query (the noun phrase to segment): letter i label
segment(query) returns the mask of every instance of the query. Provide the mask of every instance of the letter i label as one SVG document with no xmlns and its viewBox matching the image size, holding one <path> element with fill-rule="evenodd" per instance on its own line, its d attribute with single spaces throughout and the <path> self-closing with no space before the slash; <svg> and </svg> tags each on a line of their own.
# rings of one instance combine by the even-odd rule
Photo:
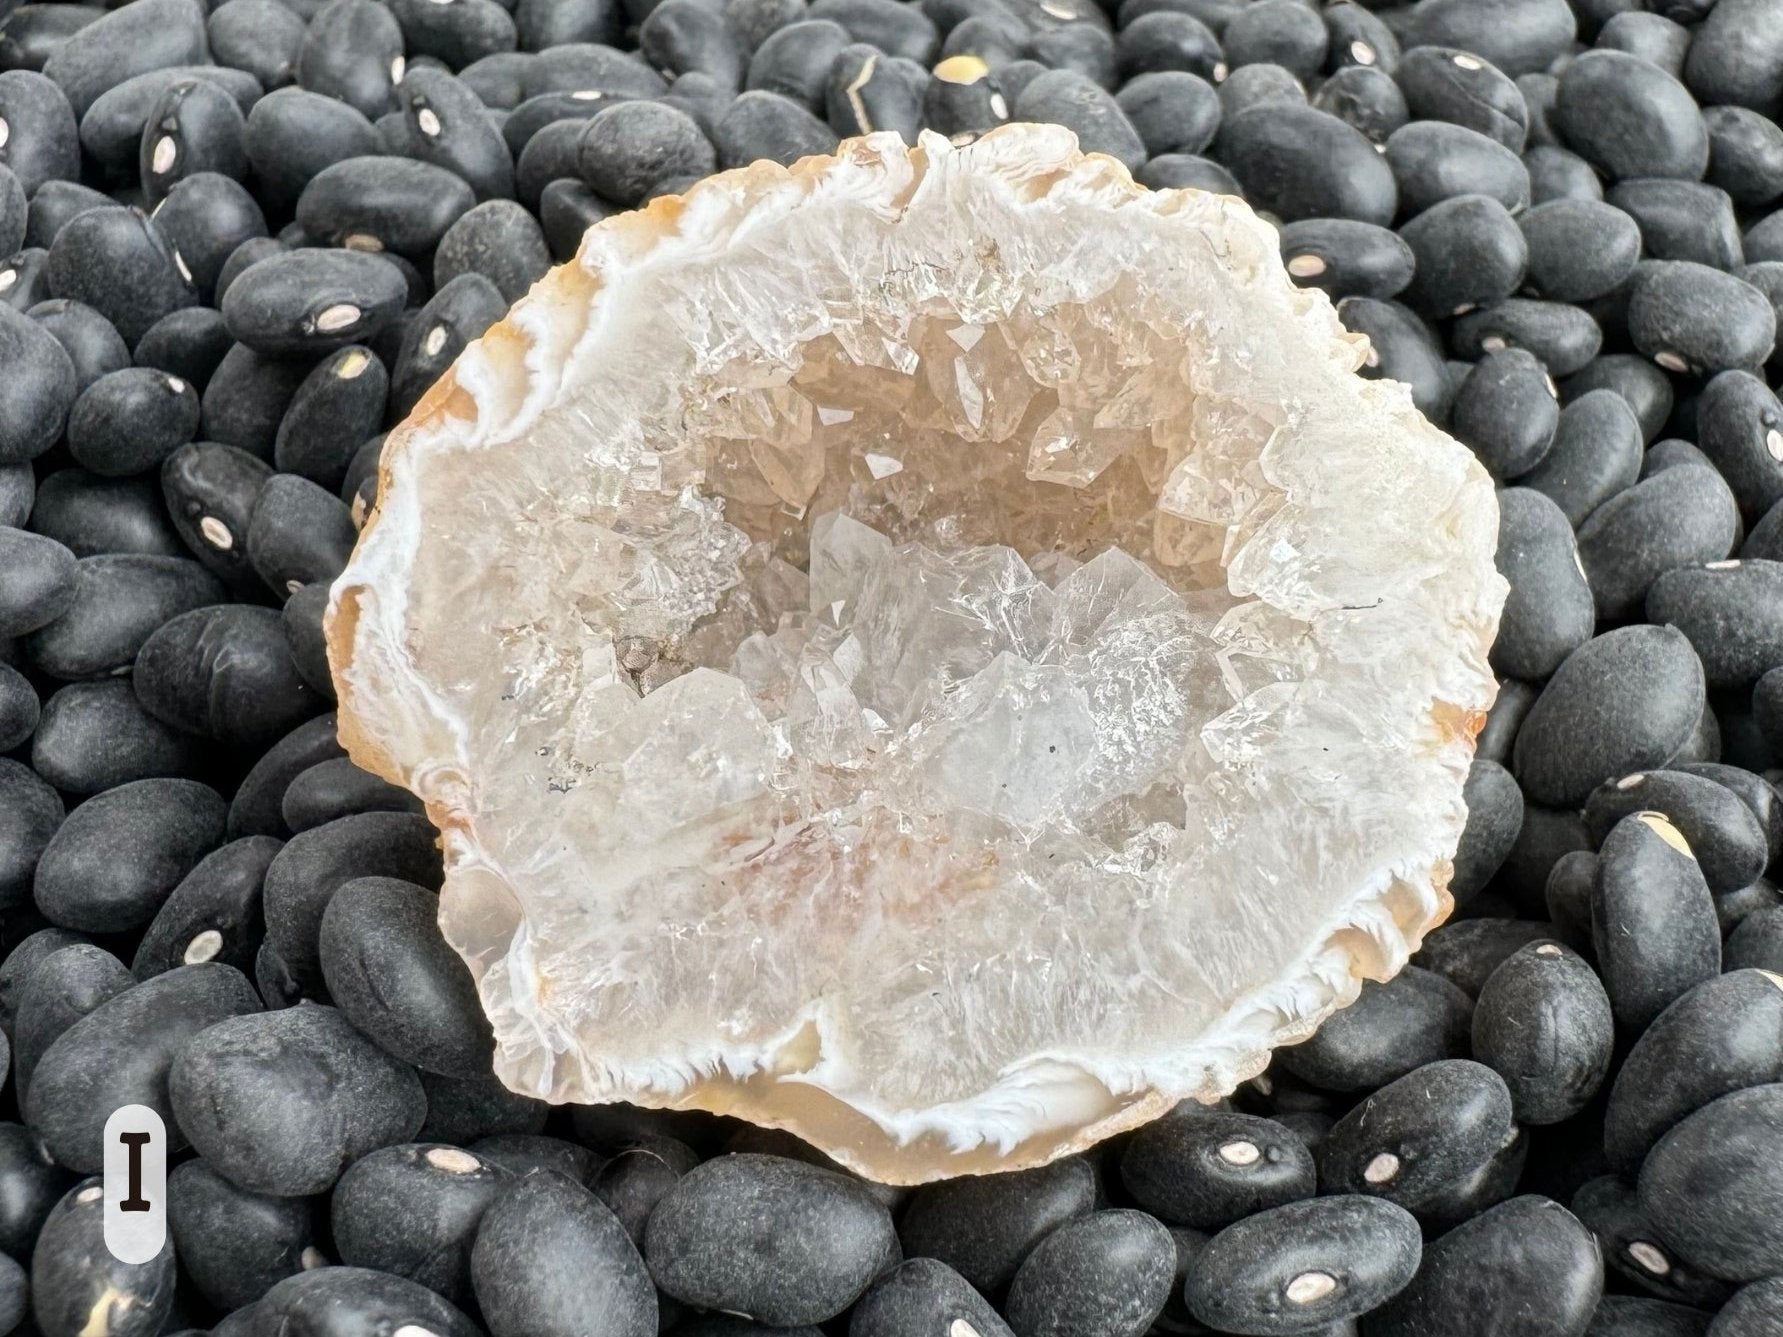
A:
<svg viewBox="0 0 1783 1337">
<path fill-rule="evenodd" d="M 118 1108 L 109 1118 L 104 1129 L 104 1238 L 107 1249 L 120 1263 L 141 1264 L 160 1254 L 166 1240 L 166 1176 L 167 1140 L 163 1119 L 148 1106 L 133 1104 Z"/>
</svg>

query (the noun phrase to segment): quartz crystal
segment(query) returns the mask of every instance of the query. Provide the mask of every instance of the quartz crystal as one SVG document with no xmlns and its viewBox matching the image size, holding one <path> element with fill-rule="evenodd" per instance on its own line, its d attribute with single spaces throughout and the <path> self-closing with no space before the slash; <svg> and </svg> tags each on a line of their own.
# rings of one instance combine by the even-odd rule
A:
<svg viewBox="0 0 1783 1337">
<path fill-rule="evenodd" d="M 1273 230 L 1236 199 L 1192 191 L 1149 192 L 1056 127 L 1009 126 L 964 147 L 874 134 L 787 169 L 763 162 L 603 223 L 433 390 L 385 448 L 379 502 L 332 597 L 329 630 L 343 734 L 356 761 L 420 794 L 444 836 L 443 928 L 476 975 L 506 1084 L 549 1099 L 708 1109 L 790 1129 L 862 1173 L 899 1183 L 1042 1162 L 1152 1117 L 1179 1100 L 1224 1095 L 1373 978 L 1388 977 L 1444 913 L 1472 741 L 1494 691 L 1486 657 L 1501 602 L 1493 487 L 1469 453 L 1418 416 L 1403 385 L 1358 377 L 1368 345 L 1282 271 Z"/>
</svg>

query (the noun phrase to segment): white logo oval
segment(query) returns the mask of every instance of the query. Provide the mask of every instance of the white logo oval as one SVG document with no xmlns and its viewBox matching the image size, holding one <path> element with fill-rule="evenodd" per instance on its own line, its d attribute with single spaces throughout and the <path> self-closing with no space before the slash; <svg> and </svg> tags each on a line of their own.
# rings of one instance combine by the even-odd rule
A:
<svg viewBox="0 0 1783 1337">
<path fill-rule="evenodd" d="M 109 1252 L 121 1263 L 140 1264 L 157 1257 L 166 1242 L 166 1183 L 167 1137 L 163 1121 L 156 1111 L 142 1104 L 119 1107 L 108 1119 L 104 1131 L 104 1241 Z"/>
</svg>

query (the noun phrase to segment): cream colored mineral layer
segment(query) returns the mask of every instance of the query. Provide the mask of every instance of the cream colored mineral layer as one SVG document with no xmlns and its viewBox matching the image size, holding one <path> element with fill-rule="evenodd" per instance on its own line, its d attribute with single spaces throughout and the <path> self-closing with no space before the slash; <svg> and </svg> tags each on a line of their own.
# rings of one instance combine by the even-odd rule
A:
<svg viewBox="0 0 1783 1337">
<path fill-rule="evenodd" d="M 378 505 L 333 596 L 328 627 L 344 737 L 355 761 L 421 794 L 445 838 L 442 926 L 476 975 L 510 1087 L 550 1099 L 709 1109 L 792 1130 L 861 1173 L 896 1183 L 1040 1163 L 1147 1120 L 1184 1098 L 1221 1096 L 1354 995 L 1361 977 L 1387 978 L 1450 906 L 1444 887 L 1464 818 L 1462 783 L 1494 682 L 1485 658 L 1501 603 L 1493 487 L 1467 451 L 1419 417 L 1402 385 L 1358 378 L 1368 345 L 1282 270 L 1273 231 L 1237 200 L 1193 191 L 1149 192 L 1059 128 L 1013 125 L 963 147 L 875 134 L 788 169 L 758 163 L 606 223 L 461 359 L 388 443 Z"/>
</svg>

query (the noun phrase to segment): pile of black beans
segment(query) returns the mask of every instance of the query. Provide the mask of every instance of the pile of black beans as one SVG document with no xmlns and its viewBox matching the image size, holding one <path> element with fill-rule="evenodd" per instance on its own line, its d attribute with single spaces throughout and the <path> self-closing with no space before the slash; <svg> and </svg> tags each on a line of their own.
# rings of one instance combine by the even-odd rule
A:
<svg viewBox="0 0 1783 1337">
<path fill-rule="evenodd" d="M 761 1337 L 1187 1337 L 1208 1333 L 1391 1337 L 1766 1337 L 1783 1335 L 1783 898 L 1769 877 L 1783 856 L 1783 349 L 1783 0 L 1423 0 L 1411 6 L 1250 0 L 237 0 L 138 0 L 113 7 L 0 0 L 0 389 L 0 1335 L 268 1337 Z M 374 494 L 383 431 L 595 220 L 758 157 L 788 162 L 868 129 L 969 138 L 1007 120 L 1059 121 L 1151 185 L 1236 191 L 1279 222 L 1286 265 L 1374 342 L 1367 374 L 1400 379 L 1503 483 L 1499 561 L 1511 587 L 1453 888 L 1459 909 L 1405 969 L 1231 1096 L 1043 1168 L 893 1191 L 846 1175 L 793 1138 L 702 1115 L 540 1105 L 490 1078 L 491 1036 L 465 972 L 434 926 L 440 855 L 410 796 L 355 768 L 337 742 L 319 619 Z M 149 1263 L 121 1264 L 103 1244 L 102 1127 L 128 1103 L 158 1110 L 170 1136 L 169 1246 Z"/>
</svg>

